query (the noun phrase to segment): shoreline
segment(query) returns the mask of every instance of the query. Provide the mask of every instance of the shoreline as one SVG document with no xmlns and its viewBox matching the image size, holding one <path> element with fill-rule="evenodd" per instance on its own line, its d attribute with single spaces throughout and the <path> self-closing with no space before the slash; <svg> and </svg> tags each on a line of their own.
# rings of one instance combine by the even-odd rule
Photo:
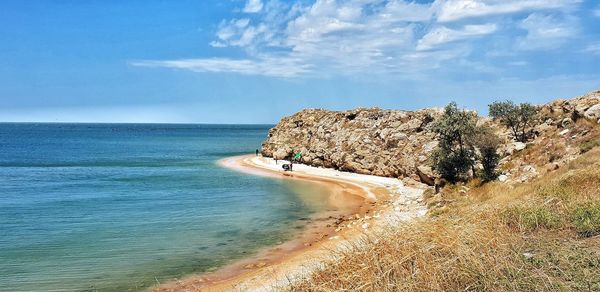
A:
<svg viewBox="0 0 600 292">
<path fill-rule="evenodd" d="M 181 279 L 151 287 L 150 291 L 179 291 L 196 290 L 203 291 L 244 290 L 271 290 L 303 276 L 318 268 L 322 260 L 331 258 L 332 252 L 368 233 L 420 217 L 426 213 L 426 208 L 421 204 L 423 188 L 407 187 L 398 179 L 365 175 L 309 166 L 301 164 L 294 164 L 294 172 L 284 172 L 281 168 L 282 161 L 277 165 L 273 159 L 254 155 L 245 155 L 226 158 L 218 161 L 219 165 L 233 170 L 255 175 L 267 176 L 279 179 L 290 179 L 307 181 L 322 184 L 328 188 L 327 204 L 333 207 L 338 211 L 323 211 L 314 214 L 304 228 L 287 241 L 275 246 L 266 247 L 254 255 L 233 262 L 213 272 L 191 275 Z"/>
</svg>

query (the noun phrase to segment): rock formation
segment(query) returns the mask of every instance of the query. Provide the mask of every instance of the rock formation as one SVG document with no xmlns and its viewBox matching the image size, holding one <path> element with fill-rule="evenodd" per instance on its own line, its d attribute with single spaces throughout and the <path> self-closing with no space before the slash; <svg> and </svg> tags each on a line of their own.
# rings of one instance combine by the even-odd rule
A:
<svg viewBox="0 0 600 292">
<path fill-rule="evenodd" d="M 302 162 L 309 165 L 326 167 L 358 173 L 401 178 L 409 177 L 431 185 L 436 178 L 429 165 L 429 156 L 437 145 L 436 137 L 431 128 L 433 121 L 443 114 L 443 109 L 426 109 L 415 111 L 384 110 L 376 108 L 360 108 L 347 111 L 331 111 L 319 109 L 307 109 L 285 118 L 269 131 L 268 137 L 261 147 L 263 156 L 285 159 L 298 152 L 302 153 Z M 587 95 L 573 99 L 559 100 L 540 106 L 540 122 L 534 126 L 535 137 L 527 143 L 516 143 L 511 139 L 509 131 L 488 118 L 481 118 L 479 123 L 487 123 L 494 127 L 505 142 L 501 149 L 504 158 L 502 162 L 505 181 L 518 180 L 517 175 L 528 180 L 536 176 L 540 167 L 555 168 L 554 164 L 567 161 L 580 152 L 578 144 L 600 137 L 600 132 L 596 123 L 600 123 L 600 90 Z M 545 148 L 536 161 L 519 154 L 523 152 L 538 147 Z M 583 124 L 580 119 L 592 122 Z"/>
<path fill-rule="evenodd" d="M 268 138 L 262 145 L 262 155 L 282 159 L 294 152 L 302 152 L 302 162 L 310 165 L 335 168 L 346 171 L 392 177 L 410 176 L 416 174 L 416 167 L 424 163 L 437 144 L 434 133 L 430 129 L 432 121 L 441 115 L 442 109 L 427 109 L 414 112 L 361 108 L 343 112 L 315 109 L 308 109 L 282 119 L 280 123 L 269 131 Z"/>
</svg>

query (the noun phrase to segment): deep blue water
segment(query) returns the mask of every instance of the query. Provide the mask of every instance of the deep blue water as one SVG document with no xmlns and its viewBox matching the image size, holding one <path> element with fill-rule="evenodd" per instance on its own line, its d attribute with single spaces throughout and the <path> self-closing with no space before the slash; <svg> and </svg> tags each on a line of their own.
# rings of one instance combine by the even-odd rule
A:
<svg viewBox="0 0 600 292">
<path fill-rule="evenodd" d="M 266 136 L 269 126 L 212 125 L 104 124 L 0 124 L 0 291 L 29 291 L 134 290 L 191 273 L 213 270 L 236 259 L 249 255 L 263 247 L 275 244 L 292 236 L 289 231 L 302 225 L 301 219 L 319 210 L 320 206 L 308 203 L 310 194 L 300 191 L 309 188 L 300 183 L 242 174 L 218 166 L 214 163 L 223 157 L 254 152 Z M 323 190 L 312 190 L 316 196 Z"/>
</svg>

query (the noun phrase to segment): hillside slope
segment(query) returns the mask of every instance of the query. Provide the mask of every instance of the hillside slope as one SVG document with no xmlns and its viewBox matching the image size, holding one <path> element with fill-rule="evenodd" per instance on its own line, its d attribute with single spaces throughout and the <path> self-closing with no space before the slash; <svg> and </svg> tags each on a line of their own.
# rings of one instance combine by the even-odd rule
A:
<svg viewBox="0 0 600 292">
<path fill-rule="evenodd" d="M 361 243 L 350 246 L 325 263 L 320 270 L 282 289 L 293 291 L 578 291 L 600 291 L 600 147 L 596 147 L 558 170 L 545 174 L 529 183 L 513 185 L 495 182 L 480 186 L 458 187 L 446 188 L 441 194 L 446 202 L 446 206 L 431 209 L 428 218 L 366 236 Z"/>
</svg>

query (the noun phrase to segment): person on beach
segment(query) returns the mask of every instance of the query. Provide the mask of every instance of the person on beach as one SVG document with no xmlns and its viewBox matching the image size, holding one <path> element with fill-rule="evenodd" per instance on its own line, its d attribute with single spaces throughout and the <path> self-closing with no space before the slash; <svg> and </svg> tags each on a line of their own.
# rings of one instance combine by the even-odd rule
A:
<svg viewBox="0 0 600 292">
<path fill-rule="evenodd" d="M 258 148 L 257 150 L 256 148 L 256 156 L 258 156 L 259 152 Z"/>
</svg>

